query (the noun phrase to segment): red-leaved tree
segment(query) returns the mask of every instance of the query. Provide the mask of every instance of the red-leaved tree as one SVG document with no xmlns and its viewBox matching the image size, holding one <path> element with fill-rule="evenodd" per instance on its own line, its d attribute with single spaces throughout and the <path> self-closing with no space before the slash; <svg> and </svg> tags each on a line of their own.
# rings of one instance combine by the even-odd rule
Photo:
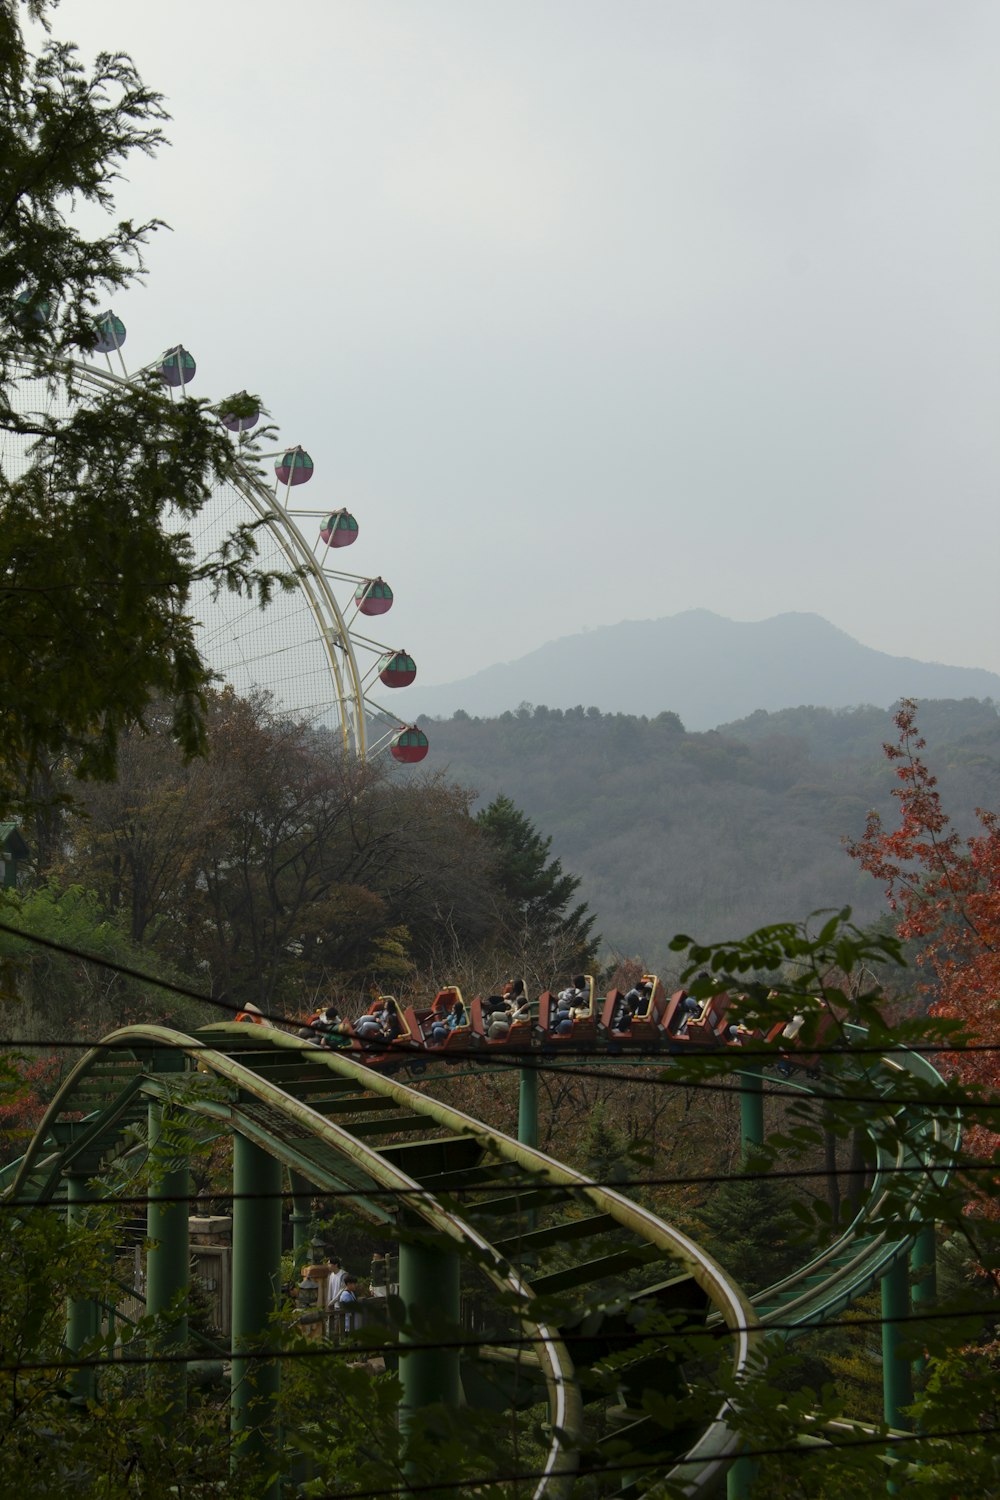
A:
<svg viewBox="0 0 1000 1500">
<path fill-rule="evenodd" d="M 916 703 L 904 699 L 895 718 L 899 740 L 883 747 L 900 781 L 893 791 L 899 806 L 899 826 L 889 831 L 876 812 L 869 813 L 864 835 L 847 850 L 871 875 L 884 882 L 890 908 L 898 914 L 898 935 L 919 944 L 920 988 L 932 999 L 931 1014 L 963 1022 L 972 1044 L 1000 1044 L 1000 821 L 996 814 L 977 808 L 980 831 L 964 839 L 953 829 L 941 803 L 936 780 L 921 757 L 926 743 L 916 727 Z M 998 1085 L 997 1052 L 969 1050 L 950 1055 L 947 1062 L 965 1082 L 992 1090 Z M 1000 1145 L 1000 1136 L 976 1124 L 967 1130 L 966 1142 L 970 1149 L 987 1156 Z"/>
<path fill-rule="evenodd" d="M 26 1143 L 41 1120 L 60 1076 L 59 1059 L 53 1055 L 45 1055 L 26 1061 L 8 1054 L 0 1057 L 0 1163 L 14 1158 L 23 1152 Z"/>
</svg>

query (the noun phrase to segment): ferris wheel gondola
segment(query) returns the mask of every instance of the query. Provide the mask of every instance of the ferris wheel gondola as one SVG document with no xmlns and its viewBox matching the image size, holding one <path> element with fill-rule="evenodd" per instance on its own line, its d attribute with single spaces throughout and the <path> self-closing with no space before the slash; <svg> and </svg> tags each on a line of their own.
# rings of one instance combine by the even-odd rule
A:
<svg viewBox="0 0 1000 1500">
<path fill-rule="evenodd" d="M 314 460 L 302 445 L 287 445 L 272 454 L 259 454 L 248 435 L 261 419 L 258 403 L 243 390 L 213 408 L 233 442 L 234 461 L 224 481 L 217 483 L 196 521 L 179 520 L 199 557 L 209 558 L 237 527 L 252 527 L 260 569 L 293 578 L 293 587 L 275 595 L 264 612 L 243 595 L 217 594 L 207 584 L 195 590 L 188 609 L 201 622 L 200 649 L 220 679 L 242 694 L 263 690 L 271 696 L 278 711 L 333 730 L 349 753 L 365 759 L 386 750 L 405 765 L 423 759 L 427 752 L 426 735 L 372 698 L 376 686 L 396 691 L 413 682 L 417 668 L 410 654 L 362 634 L 356 623 L 389 612 L 394 594 L 381 575 L 347 574 L 334 568 L 332 559 L 359 539 L 359 523 L 348 507 L 311 509 L 300 504 L 301 488 L 314 478 Z M 180 343 L 168 349 L 147 369 L 129 373 L 121 352 L 127 336 L 125 323 L 110 310 L 95 319 L 97 339 L 91 351 L 66 365 L 62 389 L 55 389 L 25 361 L 17 377 L 26 408 L 56 403 L 63 414 L 155 373 L 173 400 L 183 397 L 198 368 L 193 354 Z M 273 459 L 274 483 L 267 484 L 258 466 L 261 458 Z"/>
</svg>

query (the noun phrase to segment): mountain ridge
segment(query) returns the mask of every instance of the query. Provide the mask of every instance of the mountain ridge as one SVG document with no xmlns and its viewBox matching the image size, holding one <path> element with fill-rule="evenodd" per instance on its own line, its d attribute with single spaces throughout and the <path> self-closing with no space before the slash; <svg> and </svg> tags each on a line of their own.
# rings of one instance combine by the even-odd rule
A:
<svg viewBox="0 0 1000 1500">
<path fill-rule="evenodd" d="M 902 697 L 1000 699 L 1000 676 L 985 669 L 951 666 L 882 652 L 862 644 L 815 612 L 786 612 L 755 622 L 734 621 L 703 607 L 652 620 L 621 622 L 559 637 L 514 660 L 494 664 L 456 682 L 410 689 L 406 709 L 412 716 L 447 717 L 460 709 L 471 714 L 493 716 L 526 702 L 564 709 L 581 703 L 608 712 L 654 715 L 667 710 L 678 713 L 687 728 L 699 731 L 744 717 L 759 709 L 773 712 L 806 704 L 842 709 L 869 704 L 885 708 Z"/>
</svg>

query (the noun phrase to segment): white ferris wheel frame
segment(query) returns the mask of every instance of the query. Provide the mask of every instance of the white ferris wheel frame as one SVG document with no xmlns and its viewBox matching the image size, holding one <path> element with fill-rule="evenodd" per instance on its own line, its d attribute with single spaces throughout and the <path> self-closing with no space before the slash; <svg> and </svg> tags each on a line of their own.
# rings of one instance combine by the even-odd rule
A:
<svg viewBox="0 0 1000 1500">
<path fill-rule="evenodd" d="M 358 612 L 357 606 L 349 622 L 341 608 L 322 560 L 311 547 L 287 503 L 292 487 L 291 478 L 284 487 L 284 497 L 277 476 L 273 492 L 241 456 L 238 440 L 233 443 L 234 468 L 228 478 L 255 518 L 264 525 L 294 573 L 296 586 L 306 600 L 327 667 L 345 749 L 363 760 L 388 747 L 393 738 L 407 726 L 398 717 L 367 696 L 365 683 L 377 669 L 377 663 L 364 674 L 359 667 L 350 626 Z M 130 374 L 117 347 L 123 373 L 119 375 L 109 367 L 106 371 L 83 360 L 64 360 L 67 392 L 72 400 L 75 382 L 105 390 L 134 387 L 136 377 L 159 367 L 158 360 Z M 373 742 L 368 738 L 368 713 L 393 722 L 393 727 Z M 385 656 L 394 649 L 360 634 L 357 638 L 365 646 Z M 43 379 L 28 360 L 18 361 L 19 373 L 26 379 Z M 274 453 L 257 455 L 264 459 L 296 450 L 290 444 Z M 337 573 L 338 578 L 369 582 L 360 575 Z M 297 510 L 296 514 L 322 516 L 329 512 Z M 173 402 L 174 386 L 165 386 Z"/>
</svg>

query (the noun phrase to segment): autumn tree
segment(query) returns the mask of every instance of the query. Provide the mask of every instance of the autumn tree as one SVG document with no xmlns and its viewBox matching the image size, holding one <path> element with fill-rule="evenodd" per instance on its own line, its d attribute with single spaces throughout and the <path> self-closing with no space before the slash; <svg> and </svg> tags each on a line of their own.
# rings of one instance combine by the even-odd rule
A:
<svg viewBox="0 0 1000 1500">
<path fill-rule="evenodd" d="M 21 1152 L 40 1122 L 59 1076 L 59 1061 L 51 1055 L 23 1058 L 1 1055 L 0 1060 L 0 1140 L 3 1144 L 1 1161 Z"/>
<path fill-rule="evenodd" d="M 335 991 L 361 995 L 373 984 L 404 990 L 416 970 L 451 983 L 464 961 L 499 942 L 503 901 L 492 847 L 470 811 L 473 793 L 438 776 L 401 779 L 390 774 L 384 763 L 359 764 L 329 733 L 278 715 L 264 696 L 244 700 L 227 691 L 208 696 L 209 748 L 203 757 L 188 762 L 171 738 L 169 708 L 153 706 L 146 732 L 130 729 L 120 740 L 116 782 L 90 784 L 78 790 L 79 815 L 68 820 L 59 857 L 48 870 L 53 887 L 87 886 L 112 921 L 230 1004 L 252 1000 L 266 1010 L 297 1012 Z"/>
<path fill-rule="evenodd" d="M 896 914 L 899 937 L 918 946 L 917 962 L 922 971 L 921 990 L 930 998 L 932 1014 L 963 1023 L 973 1044 L 994 1044 L 1000 1041 L 1000 821 L 994 812 L 977 809 L 979 831 L 963 838 L 954 828 L 942 806 L 936 779 L 922 757 L 926 742 L 917 729 L 915 701 L 904 699 L 895 717 L 898 740 L 883 747 L 899 782 L 893 791 L 899 810 L 898 826 L 888 829 L 876 811 L 869 814 L 863 836 L 847 849 L 866 871 L 883 883 L 890 909 Z M 951 1061 L 966 1083 L 992 1088 L 998 1084 L 996 1054 L 988 1050 L 969 1050 L 956 1054 Z M 967 1136 L 970 1146 L 985 1153 L 1000 1144 L 1000 1136 L 972 1124 Z"/>
<path fill-rule="evenodd" d="M 119 742 L 114 782 L 94 782 L 78 790 L 77 801 L 82 818 L 67 822 L 61 851 L 47 866 L 36 860 L 36 869 L 58 881 L 84 881 L 97 892 L 106 912 L 127 925 L 132 941 L 142 944 L 178 921 L 199 852 L 216 815 L 210 775 L 198 774 L 202 762 L 187 762 L 171 738 L 171 708 L 158 702 L 145 714 L 145 730 L 132 726 L 124 732 Z"/>
<path fill-rule="evenodd" d="M 88 787 L 79 792 L 81 817 L 72 819 L 54 877 L 92 885 L 111 917 L 128 923 L 134 940 L 148 943 L 233 1004 L 251 1000 L 267 1009 L 292 1009 L 327 977 L 369 964 L 373 942 L 390 926 L 387 902 L 365 884 L 366 843 L 363 808 L 379 777 L 308 726 L 274 714 L 265 698 L 242 699 L 228 691 L 208 697 L 210 744 L 205 756 L 189 763 L 169 735 L 169 710 L 155 707 L 147 731 L 129 730 L 119 746 L 117 781 Z"/>
<path fill-rule="evenodd" d="M 369 867 L 368 881 L 384 898 L 395 921 L 407 927 L 415 960 L 445 983 L 453 982 L 460 962 L 496 941 L 500 930 L 498 915 L 498 881 L 491 847 L 471 810 L 475 792 L 438 774 L 419 778 L 391 778 L 384 780 L 371 804 L 380 868 Z"/>
</svg>

